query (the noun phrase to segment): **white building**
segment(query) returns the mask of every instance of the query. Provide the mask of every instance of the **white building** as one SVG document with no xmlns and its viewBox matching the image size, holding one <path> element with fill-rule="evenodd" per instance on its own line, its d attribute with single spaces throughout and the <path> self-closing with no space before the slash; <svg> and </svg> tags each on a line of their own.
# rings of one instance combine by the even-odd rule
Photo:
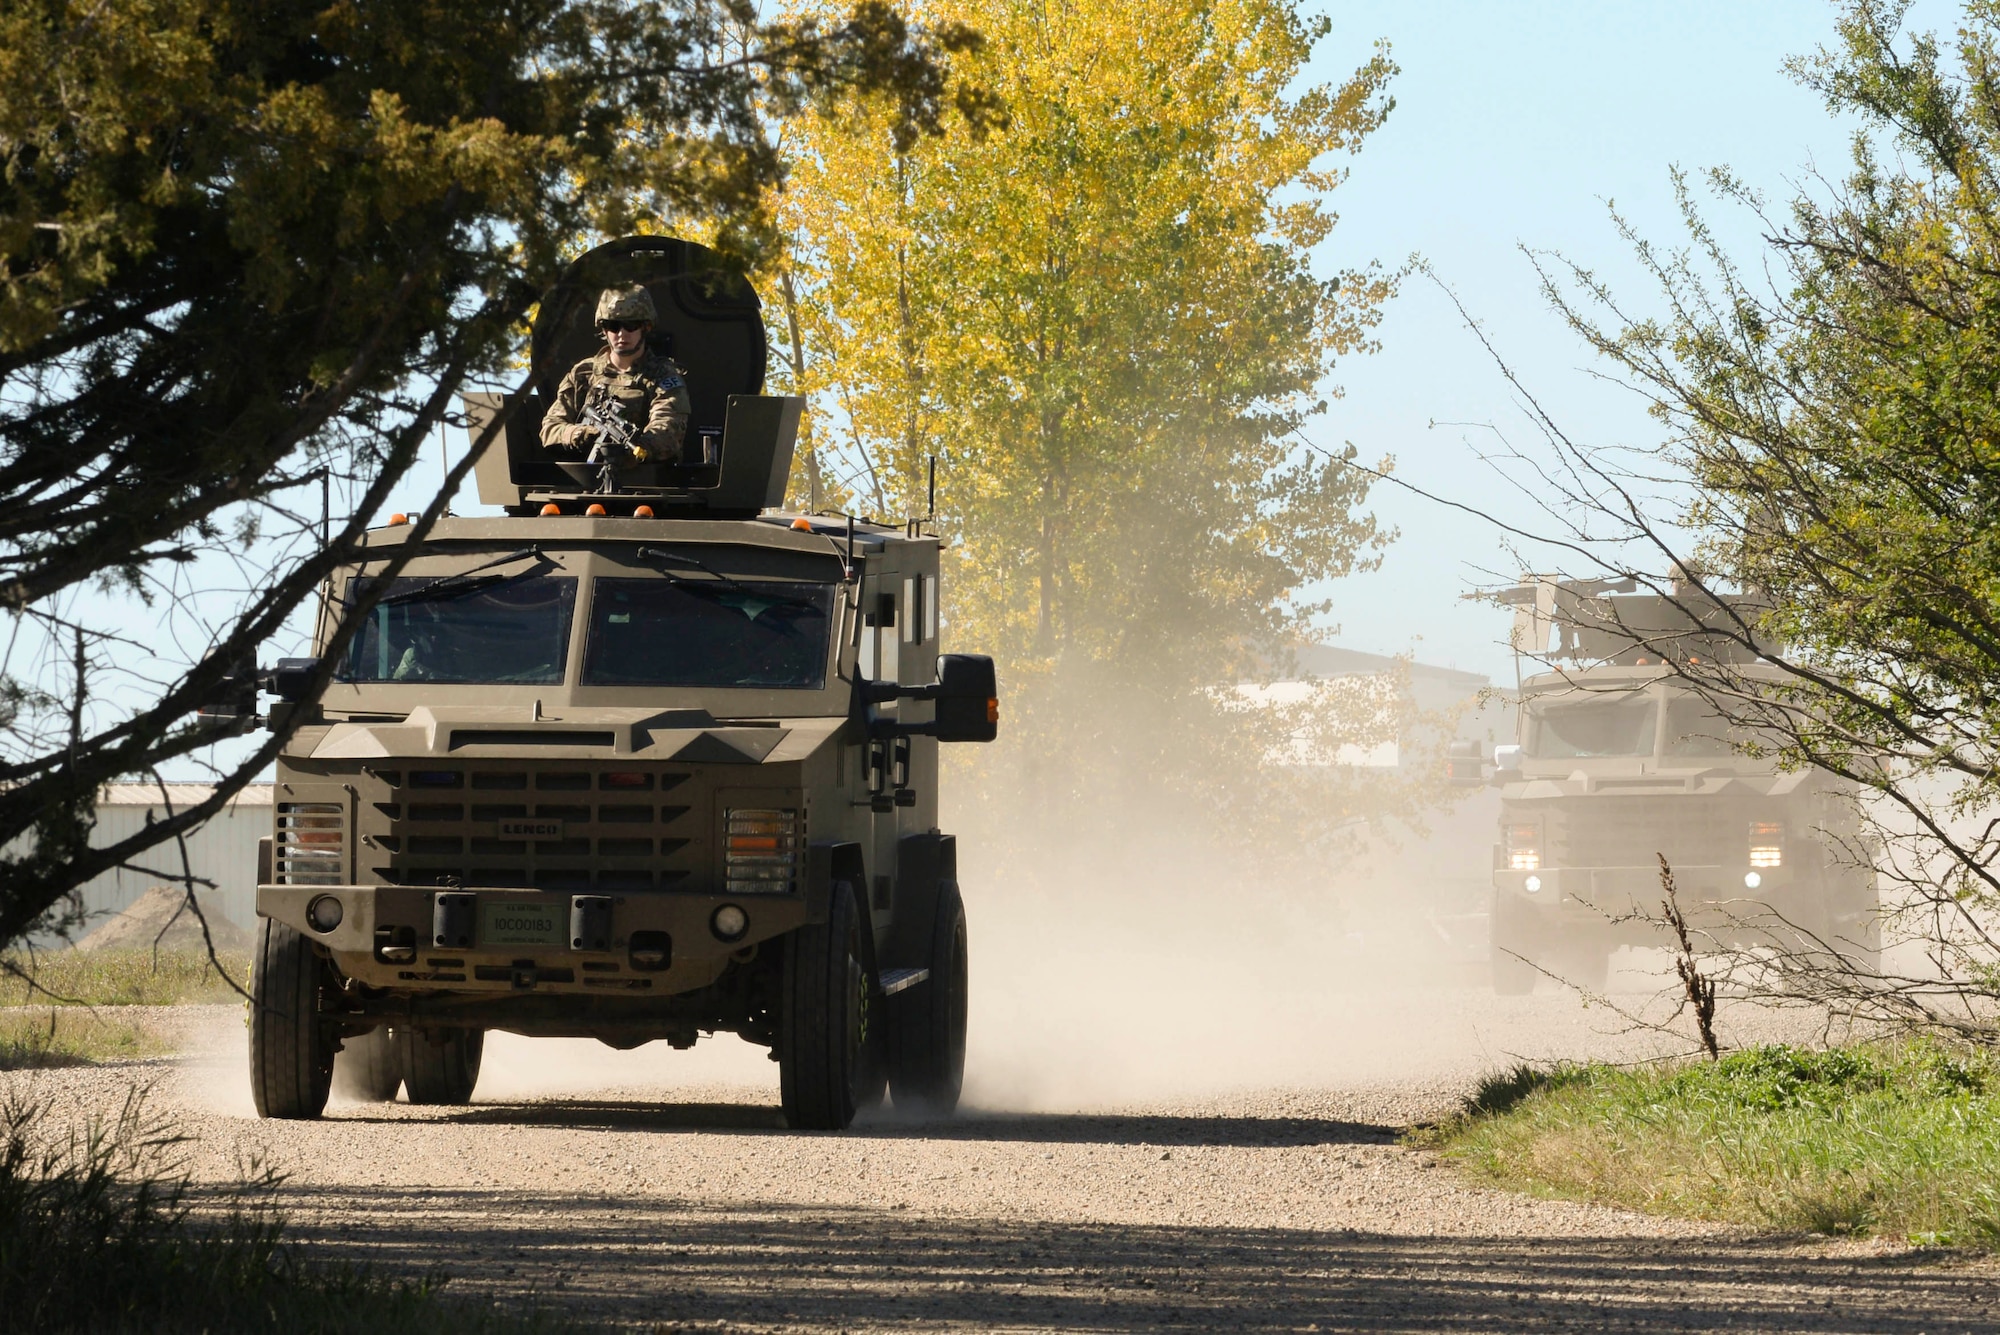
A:
<svg viewBox="0 0 2000 1335">
<path fill-rule="evenodd" d="M 271 834 L 273 784 L 254 782 L 237 794 L 223 810 L 185 837 L 187 865 L 194 875 L 214 882 L 223 913 L 239 928 L 254 929 L 259 840 Z M 91 845 L 102 848 L 119 842 L 147 826 L 207 799 L 214 792 L 210 784 L 165 784 L 120 783 L 105 786 L 99 796 Z M 135 860 L 147 870 L 115 869 L 90 880 L 81 888 L 84 905 L 91 918 L 84 931 L 107 915 L 127 908 L 153 885 L 176 883 L 182 872 L 181 840 L 166 840 Z"/>
</svg>

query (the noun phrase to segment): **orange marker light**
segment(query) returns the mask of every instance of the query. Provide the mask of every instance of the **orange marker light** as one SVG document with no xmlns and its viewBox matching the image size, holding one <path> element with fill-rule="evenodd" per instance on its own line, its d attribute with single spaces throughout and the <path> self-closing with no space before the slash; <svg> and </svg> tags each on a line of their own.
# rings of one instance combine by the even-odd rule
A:
<svg viewBox="0 0 2000 1335">
<path fill-rule="evenodd" d="M 790 526 L 791 529 L 799 531 L 812 531 L 812 525 L 810 520 L 805 517 L 800 517 L 793 520 Z"/>
<path fill-rule="evenodd" d="M 559 516 L 562 512 L 560 506 L 555 503 L 551 502 L 545 504 L 542 508 L 540 512 L 542 516 Z"/>
<path fill-rule="evenodd" d="M 608 512 L 603 504 L 599 503 L 592 503 L 587 508 L 585 512 L 586 516 L 597 517 L 607 515 Z"/>
<path fill-rule="evenodd" d="M 987 722 L 996 724 L 999 720 L 999 701 L 995 698 L 989 698 L 986 705 Z"/>
<path fill-rule="evenodd" d="M 654 510 L 648 505 L 643 504 L 635 507 L 633 514 L 635 518 L 654 518 Z"/>
<path fill-rule="evenodd" d="M 403 513 L 393 513 L 388 520 L 389 526 L 402 526 L 409 524 L 409 517 Z"/>
</svg>

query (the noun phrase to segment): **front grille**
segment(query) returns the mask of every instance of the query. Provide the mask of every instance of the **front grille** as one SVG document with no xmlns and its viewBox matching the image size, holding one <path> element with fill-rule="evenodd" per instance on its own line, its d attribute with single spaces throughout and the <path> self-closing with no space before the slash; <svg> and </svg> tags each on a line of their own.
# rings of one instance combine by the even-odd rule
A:
<svg viewBox="0 0 2000 1335">
<path fill-rule="evenodd" d="M 1671 795 L 1602 797 L 1552 802 L 1541 810 L 1545 820 L 1544 864 L 1561 867 L 1652 866 L 1661 855 L 1674 865 L 1714 865 L 1743 858 L 1746 805 L 1741 798 Z"/>
<path fill-rule="evenodd" d="M 687 774 L 581 769 L 567 766 L 373 771 L 368 776 L 381 784 L 363 810 L 371 879 L 380 884 L 529 888 L 563 892 L 640 891 L 671 886 L 692 874 L 681 853 L 694 838 L 689 806 L 660 800 L 691 777 Z"/>
<path fill-rule="evenodd" d="M 336 885 L 344 882 L 344 810 L 338 802 L 282 802 L 277 805 L 275 822 L 274 872 L 277 883 L 299 885 Z"/>
</svg>

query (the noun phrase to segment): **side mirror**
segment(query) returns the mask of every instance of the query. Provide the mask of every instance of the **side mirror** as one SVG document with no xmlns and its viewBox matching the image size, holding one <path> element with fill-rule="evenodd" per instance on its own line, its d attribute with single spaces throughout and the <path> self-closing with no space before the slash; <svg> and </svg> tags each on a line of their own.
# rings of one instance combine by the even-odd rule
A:
<svg viewBox="0 0 2000 1335">
<path fill-rule="evenodd" d="M 863 681 L 857 684 L 857 700 L 867 706 L 899 699 L 928 700 L 936 703 L 933 722 L 911 723 L 871 718 L 871 736 L 931 736 L 942 742 L 990 742 L 996 739 L 999 708 L 996 673 L 992 658 L 981 655 L 948 654 L 939 656 L 937 681 L 917 687 L 894 683 Z"/>
<path fill-rule="evenodd" d="M 1483 787 L 1486 781 L 1483 743 L 1476 739 L 1456 739 L 1449 744 L 1447 754 L 1447 772 L 1449 784 L 1454 787 Z"/>
<path fill-rule="evenodd" d="M 300 703 L 307 699 L 310 679 L 320 662 L 315 658 L 284 658 L 279 660 L 274 668 L 260 677 L 258 682 L 262 689 L 290 703 Z"/>
<path fill-rule="evenodd" d="M 240 731 L 249 728 L 258 719 L 258 680 L 253 660 L 247 659 L 236 664 L 223 676 L 211 698 L 197 706 L 195 717 L 199 723 L 211 727 Z"/>
<path fill-rule="evenodd" d="M 1521 777 L 1521 747 L 1517 745 L 1495 746 L 1493 755 L 1494 775 L 1492 781 L 1496 785 L 1519 781 Z"/>
<path fill-rule="evenodd" d="M 930 697 L 935 701 L 935 720 L 932 734 L 941 742 L 990 742 L 996 739 L 999 708 L 996 672 L 992 658 L 980 655 L 946 654 L 938 659 L 938 680 Z"/>
</svg>

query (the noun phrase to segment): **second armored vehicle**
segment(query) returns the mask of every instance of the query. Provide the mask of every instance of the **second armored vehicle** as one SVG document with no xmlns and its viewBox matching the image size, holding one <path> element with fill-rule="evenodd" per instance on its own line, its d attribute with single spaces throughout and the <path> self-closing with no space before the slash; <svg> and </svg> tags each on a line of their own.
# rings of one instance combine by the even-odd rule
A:
<svg viewBox="0 0 2000 1335">
<path fill-rule="evenodd" d="M 1493 847 L 1492 973 L 1497 992 L 1526 992 L 1543 973 L 1586 988 L 1603 989 L 1611 954 L 1621 946 L 1662 946 L 1660 858 L 1671 865 L 1681 903 L 1702 932 L 1729 946 L 1814 939 L 1870 968 L 1880 947 L 1875 873 L 1865 858 L 1852 785 L 1814 769 L 1785 769 L 1744 747 L 1753 737 L 1718 711 L 1678 666 L 1723 665 L 1735 690 L 1752 694 L 1781 678 L 1735 635 L 1714 633 L 1728 608 L 1697 593 L 1668 598 L 1598 581 L 1527 582 L 1502 596 L 1517 607 L 1514 645 L 1540 668 L 1520 682 L 1518 747 L 1498 748 L 1490 781 L 1501 786 L 1500 838 Z"/>
</svg>

